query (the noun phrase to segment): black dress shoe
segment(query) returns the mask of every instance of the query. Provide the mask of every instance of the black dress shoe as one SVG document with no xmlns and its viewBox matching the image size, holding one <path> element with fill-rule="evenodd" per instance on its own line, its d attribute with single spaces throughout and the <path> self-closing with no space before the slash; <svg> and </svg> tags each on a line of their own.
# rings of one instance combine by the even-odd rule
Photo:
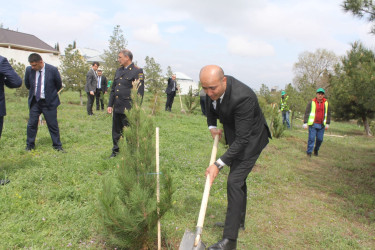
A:
<svg viewBox="0 0 375 250">
<path fill-rule="evenodd" d="M 0 180 L 0 185 L 5 185 L 9 183 L 11 181 L 7 179 L 3 180 Z"/>
<path fill-rule="evenodd" d="M 112 152 L 111 156 L 108 158 L 113 158 L 117 156 L 117 153 L 116 152 Z"/>
<path fill-rule="evenodd" d="M 25 150 L 28 151 L 34 150 L 34 147 L 28 146 L 26 146 Z"/>
<path fill-rule="evenodd" d="M 237 240 L 233 240 L 224 238 L 220 241 L 212 245 L 207 249 L 209 250 L 236 250 Z"/>
<path fill-rule="evenodd" d="M 66 151 L 61 147 L 58 147 L 54 148 L 54 149 L 59 152 L 66 153 Z"/>
</svg>

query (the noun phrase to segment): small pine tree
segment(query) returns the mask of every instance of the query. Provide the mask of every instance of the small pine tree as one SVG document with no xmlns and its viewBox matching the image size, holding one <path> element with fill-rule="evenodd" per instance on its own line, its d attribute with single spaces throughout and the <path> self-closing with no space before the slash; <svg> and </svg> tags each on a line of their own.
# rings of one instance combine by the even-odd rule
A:
<svg viewBox="0 0 375 250">
<path fill-rule="evenodd" d="M 283 134 L 286 128 L 286 125 L 283 124 L 280 115 L 278 114 L 278 110 L 276 106 L 274 106 L 273 110 L 272 108 L 271 119 L 271 123 L 270 130 L 271 128 L 272 137 L 277 138 L 281 137 Z"/>
<path fill-rule="evenodd" d="M 188 94 L 184 97 L 184 101 L 187 108 L 188 113 L 193 113 L 196 108 L 198 107 L 199 101 L 199 97 L 197 97 L 196 93 L 193 92 L 192 87 L 193 86 L 189 86 L 189 90 Z"/>
<path fill-rule="evenodd" d="M 151 249 L 149 242 L 154 242 L 150 237 L 155 235 L 155 230 L 158 219 L 162 217 L 172 206 L 172 181 L 167 170 L 163 170 L 160 180 L 161 193 L 159 205 L 156 200 L 156 186 L 155 165 L 155 151 L 154 134 L 155 130 L 151 118 L 147 116 L 140 106 L 142 98 L 137 93 L 137 89 L 135 86 L 132 91 L 132 109 L 126 112 L 127 117 L 130 125 L 124 129 L 124 139 L 121 144 L 121 162 L 117 172 L 117 180 L 105 179 L 103 189 L 99 196 L 101 210 L 100 214 L 103 220 L 105 228 L 105 234 L 107 241 L 117 247 L 129 249 Z M 160 209 L 159 216 L 157 210 L 158 206 Z M 133 86 L 138 85 L 135 82 Z"/>
<path fill-rule="evenodd" d="M 9 62 L 10 64 L 19 76 L 21 77 L 22 81 L 24 81 L 24 78 L 26 67 L 25 65 L 19 62 L 15 62 L 17 61 L 13 59 L 10 59 Z M 16 89 L 15 95 L 19 97 L 28 97 L 29 93 L 29 91 L 23 83 L 21 87 Z"/>
</svg>

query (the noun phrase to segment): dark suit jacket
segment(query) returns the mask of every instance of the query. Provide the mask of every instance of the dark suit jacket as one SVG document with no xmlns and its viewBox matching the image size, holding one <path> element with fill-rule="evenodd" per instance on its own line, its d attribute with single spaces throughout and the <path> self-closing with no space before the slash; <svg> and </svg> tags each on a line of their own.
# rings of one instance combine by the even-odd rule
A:
<svg viewBox="0 0 375 250">
<path fill-rule="evenodd" d="M 108 87 L 107 86 L 107 79 L 103 74 L 101 77 L 101 89 L 103 93 L 107 91 Z"/>
<path fill-rule="evenodd" d="M 10 88 L 17 88 L 21 86 L 22 84 L 22 80 L 17 74 L 9 63 L 7 59 L 7 58 L 0 56 L 0 116 L 5 116 L 6 114 L 5 98 L 4 91 L 4 85 L 5 85 Z"/>
<path fill-rule="evenodd" d="M 46 105 L 51 109 L 56 108 L 60 105 L 59 97 L 57 92 L 62 88 L 62 82 L 60 74 L 57 68 L 49 64 L 45 63 L 45 72 L 44 89 Z M 26 67 L 25 80 L 25 85 L 28 90 L 29 88 L 29 92 L 28 103 L 30 109 L 31 103 L 33 98 L 35 94 L 36 80 L 36 71 L 31 68 L 31 66 Z"/>
<path fill-rule="evenodd" d="M 86 79 L 85 92 L 89 93 L 91 91 L 95 92 L 97 87 L 97 75 L 93 69 L 91 68 L 88 72 L 86 76 Z"/>
<path fill-rule="evenodd" d="M 131 92 L 133 85 L 131 83 L 137 79 L 140 79 L 138 91 L 138 94 L 143 97 L 144 93 L 144 77 L 142 68 L 137 67 L 132 63 L 126 68 L 122 67 L 117 69 L 111 90 L 108 105 L 108 107 L 113 107 L 115 113 L 119 113 L 123 114 L 126 108 L 127 110 L 131 109 Z"/>
<path fill-rule="evenodd" d="M 169 78 L 168 81 L 167 87 L 165 92 L 168 94 L 171 94 L 172 92 L 173 86 L 173 82 L 172 78 Z M 177 82 L 175 80 L 175 86 L 176 84 L 174 93 L 175 95 L 177 90 L 178 90 L 177 86 Z"/>
<path fill-rule="evenodd" d="M 234 159 L 239 160 L 245 160 L 250 158 L 261 152 L 263 148 L 267 145 L 271 136 L 268 126 L 258 103 L 257 96 L 250 87 L 230 76 L 227 76 L 227 85 L 225 93 L 218 112 L 213 109 L 212 100 L 208 97 L 206 99 L 207 121 L 208 126 L 216 126 L 218 118 L 223 125 L 225 137 L 227 144 L 229 144 L 229 149 L 219 158 L 228 165 L 231 165 Z"/>
</svg>

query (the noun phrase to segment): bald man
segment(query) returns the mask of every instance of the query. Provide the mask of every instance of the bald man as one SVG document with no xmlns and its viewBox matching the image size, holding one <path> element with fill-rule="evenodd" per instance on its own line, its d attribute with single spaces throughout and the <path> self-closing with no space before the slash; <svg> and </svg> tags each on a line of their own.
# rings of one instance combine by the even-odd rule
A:
<svg viewBox="0 0 375 250">
<path fill-rule="evenodd" d="M 246 211 L 247 191 L 246 180 L 261 152 L 268 143 L 271 136 L 268 126 L 260 108 L 256 95 L 251 88 L 233 77 L 224 75 L 222 68 L 216 65 L 209 65 L 202 68 L 200 72 L 200 80 L 203 88 L 209 98 L 206 99 L 207 124 L 213 139 L 217 133 L 221 139 L 223 130 L 217 128 L 217 119 L 223 124 L 224 132 L 226 142 L 229 146 L 228 150 L 213 164 L 208 167 L 205 174 L 210 176 L 212 184 L 221 169 L 225 166 L 229 166 L 230 170 L 227 182 L 227 195 L 228 199 L 226 216 L 222 240 L 211 246 L 207 249 L 214 250 L 220 249 L 229 250 L 236 249 L 237 244 L 238 232 L 240 228 L 244 229 Z"/>
</svg>

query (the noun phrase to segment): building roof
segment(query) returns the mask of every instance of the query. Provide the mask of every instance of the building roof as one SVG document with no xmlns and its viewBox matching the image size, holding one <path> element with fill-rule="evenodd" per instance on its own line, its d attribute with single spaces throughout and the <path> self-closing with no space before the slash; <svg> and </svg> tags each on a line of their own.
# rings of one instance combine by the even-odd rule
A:
<svg viewBox="0 0 375 250">
<path fill-rule="evenodd" d="M 176 74 L 176 79 L 179 80 L 184 80 L 193 81 L 193 79 L 185 74 L 181 72 L 174 72 L 175 76 Z"/>
<path fill-rule="evenodd" d="M 59 51 L 58 51 L 52 47 L 35 36 L 33 35 L 1 28 L 0 29 L 0 47 L 9 47 L 14 49 L 34 51 L 37 52 L 46 53 L 44 52 L 50 53 L 59 54 Z"/>
</svg>

